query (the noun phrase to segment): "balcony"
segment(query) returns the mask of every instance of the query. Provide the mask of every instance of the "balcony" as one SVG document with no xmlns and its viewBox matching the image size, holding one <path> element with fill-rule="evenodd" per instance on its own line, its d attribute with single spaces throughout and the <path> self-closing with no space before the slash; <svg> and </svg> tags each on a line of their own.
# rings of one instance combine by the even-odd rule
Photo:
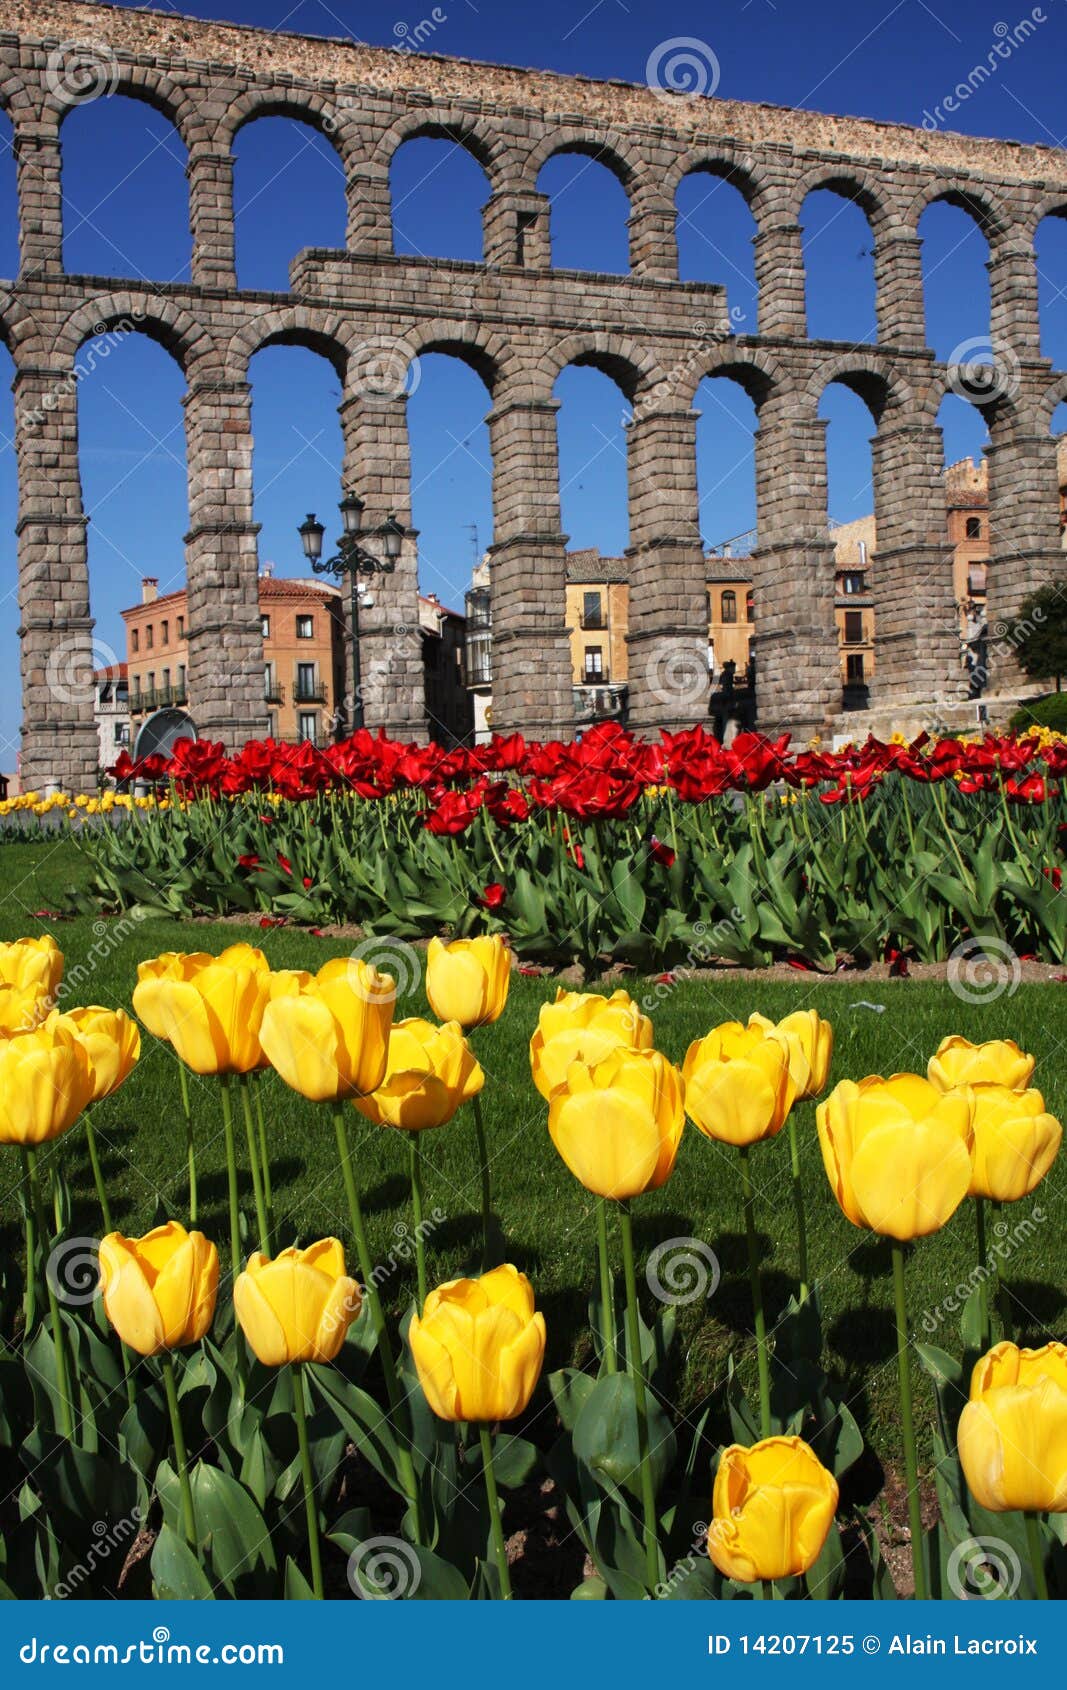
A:
<svg viewBox="0 0 1067 1690">
<path fill-rule="evenodd" d="M 281 684 L 269 679 L 265 684 L 264 695 L 265 702 L 272 705 L 281 705 L 284 701 L 284 689 Z"/>
<path fill-rule="evenodd" d="M 610 673 L 606 669 L 601 671 L 594 671 L 588 670 L 584 671 L 579 684 L 591 687 L 610 686 Z"/>
<path fill-rule="evenodd" d="M 294 703 L 298 705 L 324 704 L 326 700 L 326 689 L 324 684 L 317 682 L 303 683 L 298 680 L 294 685 L 293 696 Z"/>
<path fill-rule="evenodd" d="M 579 625 L 582 630 L 597 631 L 606 631 L 608 626 L 608 620 L 604 611 L 601 609 L 591 613 L 581 612 L 579 619 Z"/>
<path fill-rule="evenodd" d="M 186 705 L 188 695 L 186 683 L 177 683 L 142 689 L 133 693 L 130 698 L 129 707 L 133 713 L 146 714 L 159 709 Z"/>
</svg>

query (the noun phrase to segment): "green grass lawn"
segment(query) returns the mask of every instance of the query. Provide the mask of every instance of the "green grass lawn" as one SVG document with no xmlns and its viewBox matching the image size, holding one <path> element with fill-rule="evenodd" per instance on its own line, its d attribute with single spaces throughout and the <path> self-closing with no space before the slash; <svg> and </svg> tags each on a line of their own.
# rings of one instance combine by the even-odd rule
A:
<svg viewBox="0 0 1067 1690">
<path fill-rule="evenodd" d="M 638 980 L 631 989 L 653 1012 L 659 1048 L 679 1062 L 691 1040 L 722 1020 L 813 1005 L 834 1023 L 837 1037 L 832 1079 L 924 1067 L 942 1036 L 955 1031 L 976 1039 L 1011 1035 L 1038 1056 L 1038 1080 L 1051 1110 L 1062 1118 L 1067 1106 L 1067 985 L 1027 985 L 989 1005 L 967 1005 L 941 984 L 815 977 L 763 982 L 724 976 L 665 987 Z M 565 1170 L 546 1133 L 546 1110 L 529 1077 L 527 1045 L 540 1006 L 556 989 L 552 979 L 514 976 L 506 1016 L 474 1037 L 488 1077 L 483 1101 L 492 1150 L 495 1206 L 511 1258 L 531 1275 L 549 1327 L 549 1367 L 587 1355 L 586 1300 L 596 1274 L 592 1201 Z M 137 960 L 167 949 L 218 949 L 241 937 L 261 945 L 273 965 L 315 967 L 352 946 L 295 929 L 122 917 L 52 921 L 40 914 L 82 876 L 82 861 L 69 841 L 52 845 L 0 844 L 0 940 L 51 929 L 64 950 L 78 989 L 66 1001 L 130 1006 Z M 895 1449 L 896 1385 L 888 1248 L 847 1223 L 829 1192 L 815 1136 L 813 1104 L 799 1109 L 814 1274 L 819 1282 L 832 1370 L 846 1383 L 851 1405 L 872 1440 L 891 1459 Z M 712 1300 L 680 1310 L 688 1347 L 683 1397 L 690 1402 L 723 1377 L 728 1355 L 750 1357 L 749 1305 L 735 1155 L 689 1129 L 669 1185 L 636 1203 L 638 1243 L 645 1251 L 664 1238 L 706 1240 L 721 1261 L 722 1280 Z M 184 1136 L 175 1060 L 169 1049 L 146 1036 L 141 1063 L 127 1086 L 96 1113 L 116 1224 L 132 1233 L 147 1229 L 160 1209 L 185 1217 Z M 329 1118 L 269 1077 L 266 1092 L 277 1208 L 284 1242 L 349 1231 Z M 1061 1159 L 1038 1192 L 1007 1217 L 1012 1225 L 1038 1208 L 1044 1218 L 1012 1256 L 1008 1272 L 1022 1334 L 1033 1343 L 1064 1334 L 1067 1163 Z M 426 1206 L 442 1216 L 428 1243 L 431 1280 L 452 1276 L 471 1263 L 477 1235 L 478 1177 L 473 1126 L 465 1116 L 424 1139 Z M 406 1147 L 352 1113 L 375 1260 L 404 1255 L 402 1230 L 409 1220 Z M 797 1275 L 786 1135 L 754 1152 L 770 1317 L 784 1306 Z M 916 1328 L 974 1265 L 973 1212 L 965 1204 L 949 1227 L 910 1252 L 909 1299 Z M 221 1246 L 228 1237 L 219 1099 L 215 1083 L 192 1081 L 201 1171 L 201 1225 Z M 75 1197 L 71 1231 L 95 1236 L 98 1213 L 81 1134 L 76 1127 L 58 1147 Z M 7 1259 L 22 1259 L 15 1188 L 20 1166 L 12 1151 L 0 1163 L 0 1228 Z M 382 1288 L 394 1312 L 404 1309 L 413 1289 L 414 1267 L 402 1260 Z M 958 1351 L 956 1315 L 949 1315 L 931 1340 Z M 419 987 L 398 1002 L 398 1014 L 429 1013 Z M 917 1373 L 915 1389 L 924 1414 L 933 1412 L 928 1383 Z"/>
</svg>

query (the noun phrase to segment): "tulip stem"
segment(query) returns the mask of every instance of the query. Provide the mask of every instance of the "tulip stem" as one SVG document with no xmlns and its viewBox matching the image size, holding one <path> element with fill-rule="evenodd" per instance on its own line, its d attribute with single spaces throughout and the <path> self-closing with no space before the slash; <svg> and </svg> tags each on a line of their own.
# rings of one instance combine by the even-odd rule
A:
<svg viewBox="0 0 1067 1690">
<path fill-rule="evenodd" d="M 483 1272 L 489 1269 L 491 1217 L 491 1177 L 484 1124 L 479 1096 L 475 1093 L 471 1101 L 477 1139 L 480 1170 L 481 1190 L 482 1246 L 481 1264 Z"/>
<path fill-rule="evenodd" d="M 260 1074 L 253 1074 L 250 1078 L 252 1094 L 254 1099 L 259 1142 L 261 1171 L 269 1234 L 273 1241 L 274 1232 L 274 1216 L 272 1183 L 265 1118 L 262 1100 L 262 1080 Z"/>
<path fill-rule="evenodd" d="M 197 1175 L 191 1106 L 187 1074 L 184 1064 L 179 1058 L 177 1062 L 186 1132 L 189 1197 L 188 1205 L 190 1225 L 195 1228 L 198 1218 L 198 1206 Z"/>
<path fill-rule="evenodd" d="M 927 1595 L 923 1552 L 923 1534 L 918 1469 L 909 1362 L 909 1342 L 906 1304 L 904 1251 L 902 1243 L 894 1239 L 892 1247 L 894 1294 L 903 1443 L 911 1541 L 915 1600 L 925 1600 Z"/>
<path fill-rule="evenodd" d="M 290 1369 L 292 1381 L 305 1507 L 312 1587 L 315 1598 L 320 1600 L 324 1598 L 317 1498 L 308 1436 L 304 1395 L 305 1391 L 302 1364 L 294 1363 Z"/>
<path fill-rule="evenodd" d="M 606 1373 L 614 1374 L 617 1370 L 615 1313 L 609 1250 L 607 1219 L 607 1200 L 599 1195 L 596 1199 L 600 1287 L 600 1314 L 602 1354 Z"/>
<path fill-rule="evenodd" d="M 512 1589 L 503 1530 L 501 1511 L 494 1467 L 492 1439 L 488 1426 L 483 1422 L 478 1425 L 490 1519 L 492 1543 L 500 1581 L 502 1600 L 512 1600 Z"/>
<path fill-rule="evenodd" d="M 1002 1340 L 1011 1341 L 1014 1325 L 1011 1304 L 1011 1295 L 1005 1281 L 1000 1272 L 999 1258 L 994 1265 L 996 1303 L 1002 1325 Z M 998 1201 L 994 1200 L 992 1205 L 994 1214 L 999 1217 L 1003 1205 Z"/>
<path fill-rule="evenodd" d="M 750 1283 L 757 1354 L 761 1438 L 768 1438 L 771 1434 L 770 1368 L 757 1238 L 754 1213 L 754 1195 L 749 1158 L 750 1146 L 741 1146 L 739 1150 L 745 1227 L 748 1255 Z"/>
<path fill-rule="evenodd" d="M 96 1138 L 90 1112 L 86 1110 L 83 1117 L 85 1127 L 87 1148 L 96 1191 L 100 1205 L 105 1235 L 114 1231 L 106 1190 L 99 1159 Z"/>
<path fill-rule="evenodd" d="M 343 1104 L 336 1100 L 331 1106 L 338 1150 L 364 1292 L 369 1304 L 376 1335 L 391 1419 L 399 1433 L 397 1449 L 401 1484 L 412 1505 L 416 1543 L 422 1543 L 421 1512 L 407 1426 L 404 1421 L 400 1388 L 395 1363 L 367 1240 L 360 1202 L 352 1165 Z"/>
<path fill-rule="evenodd" d="M 232 1277 L 235 1282 L 240 1269 L 240 1233 L 237 1173 L 230 1075 L 222 1072 L 219 1076 L 220 1082 L 227 1170 L 230 1235 L 230 1248 Z"/>
<path fill-rule="evenodd" d="M 238 1080 L 246 1133 L 246 1139 L 253 1184 L 260 1248 L 265 1253 L 269 1254 L 271 1246 L 270 1231 L 265 1204 L 264 1189 L 252 1110 L 249 1075 L 242 1073 Z"/>
<path fill-rule="evenodd" d="M 36 1232 L 36 1212 L 32 1197 L 32 1190 L 27 1150 L 23 1148 L 22 1153 L 25 1198 L 24 1204 L 26 1251 L 26 1276 L 24 1296 L 24 1338 L 28 1338 L 36 1324 L 37 1303 L 36 1258 L 37 1253 Z"/>
<path fill-rule="evenodd" d="M 1024 1515 L 1028 1548 L 1035 1588 L 1036 1598 L 1048 1601 L 1049 1595 L 1044 1560 L 1044 1550 L 1040 1519 L 1036 1513 L 1028 1511 Z"/>
<path fill-rule="evenodd" d="M 56 1385 L 59 1405 L 58 1422 L 61 1435 L 70 1440 L 73 1436 L 73 1412 L 69 1394 L 66 1351 L 56 1290 L 46 1261 L 45 1280 L 56 1368 Z M 43 1244 L 48 1235 L 38 1175 L 36 1147 L 27 1147 L 25 1153 L 31 1204 L 35 1214 L 36 1226 Z"/>
<path fill-rule="evenodd" d="M 421 1139 L 418 1130 L 408 1133 L 409 1141 L 410 1176 L 417 1276 L 418 1311 L 420 1316 L 427 1297 L 427 1281 L 424 1238 L 423 1233 L 423 1205 Z"/>
<path fill-rule="evenodd" d="M 800 1162 L 799 1135 L 795 1118 L 791 1113 L 789 1121 L 789 1137 L 793 1194 L 797 1231 L 800 1288 L 800 1302 L 806 1301 L 809 1293 L 809 1275 L 806 1212 Z"/>
<path fill-rule="evenodd" d="M 182 1424 L 172 1357 L 169 1351 L 164 1350 L 161 1358 L 162 1370 L 180 1486 L 184 1533 L 189 1548 L 199 1557 L 199 1551 L 194 1504 L 188 1466 L 188 1459 Z"/>
<path fill-rule="evenodd" d="M 649 1455 L 647 1404 L 641 1350 L 639 1317 L 631 1217 L 628 1199 L 619 1199 L 618 1204 L 619 1229 L 621 1235 L 627 1305 L 627 1327 L 629 1372 L 633 1384 L 639 1455 L 647 1583 L 650 1590 L 654 1590 L 660 1579 L 660 1563 L 655 1498 Z"/>
<path fill-rule="evenodd" d="M 983 1354 L 991 1347 L 992 1333 L 989 1280 L 990 1276 L 986 1223 L 985 1200 L 979 1195 L 975 1200 L 975 1212 L 981 1315 L 981 1350 Z"/>
</svg>

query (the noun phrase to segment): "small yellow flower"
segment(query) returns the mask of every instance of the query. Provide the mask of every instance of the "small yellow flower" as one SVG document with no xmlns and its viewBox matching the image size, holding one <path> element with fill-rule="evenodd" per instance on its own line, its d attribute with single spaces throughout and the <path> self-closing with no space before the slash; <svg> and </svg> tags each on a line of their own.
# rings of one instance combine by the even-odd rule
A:
<svg viewBox="0 0 1067 1690">
<path fill-rule="evenodd" d="M 271 1259 L 261 1252 L 254 1253 L 235 1282 L 233 1297 L 236 1317 L 252 1350 L 265 1366 L 302 1362 L 330 1363 L 337 1357 L 351 1322 L 360 1314 L 361 1287 L 346 1274 L 343 1246 L 336 1238 L 323 1239 L 302 1250 L 292 1246 Z"/>
<path fill-rule="evenodd" d="M 170 1221 L 139 1238 L 128 1238 L 114 1231 L 100 1242 L 99 1258 L 104 1309 L 121 1340 L 143 1357 L 197 1343 L 211 1327 L 217 1293 L 219 1269 L 217 1249 L 200 1231 L 189 1232 L 177 1221 Z"/>
<path fill-rule="evenodd" d="M 505 1264 L 476 1279 L 457 1279 L 430 1291 L 420 1318 L 416 1313 L 410 1322 L 409 1341 L 421 1387 L 432 1411 L 447 1422 L 512 1420 L 526 1410 L 542 1368 L 546 1337 L 544 1316 L 536 1310 L 531 1282 L 511 1264 Z"/>
<path fill-rule="evenodd" d="M 431 940 L 428 949 L 425 986 L 431 1008 L 441 1021 L 456 1021 L 466 1030 L 496 1021 L 505 1008 L 510 982 L 510 955 L 501 935 L 483 935 L 476 938 L 457 940 L 447 944 L 435 936 Z"/>
</svg>

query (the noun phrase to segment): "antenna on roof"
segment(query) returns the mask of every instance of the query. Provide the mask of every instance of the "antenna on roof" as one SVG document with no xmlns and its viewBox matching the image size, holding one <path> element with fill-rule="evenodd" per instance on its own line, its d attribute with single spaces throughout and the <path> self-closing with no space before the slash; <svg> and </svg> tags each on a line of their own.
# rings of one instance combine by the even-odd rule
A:
<svg viewBox="0 0 1067 1690">
<path fill-rule="evenodd" d="M 466 531 L 471 535 L 472 555 L 472 564 L 476 567 L 480 560 L 480 555 L 478 529 L 477 523 L 472 523 L 465 525 Z"/>
</svg>

